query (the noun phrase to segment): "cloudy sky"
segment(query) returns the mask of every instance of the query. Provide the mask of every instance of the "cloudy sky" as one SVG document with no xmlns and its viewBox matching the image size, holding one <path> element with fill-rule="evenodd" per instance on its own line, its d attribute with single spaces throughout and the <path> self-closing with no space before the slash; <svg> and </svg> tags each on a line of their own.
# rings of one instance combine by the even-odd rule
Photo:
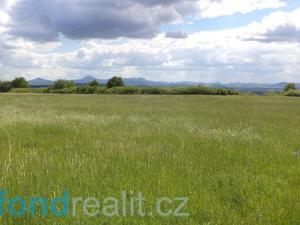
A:
<svg viewBox="0 0 300 225">
<path fill-rule="evenodd" d="M 150 80 L 164 81 L 239 82 L 300 82 L 300 1 L 294 0 L 107 0 L 0 0 L 0 79 L 4 80 L 19 76 L 24 76 L 29 79 L 39 77 L 50 79 L 65 78 L 78 78 L 89 74 L 103 79 L 118 74 L 125 77 L 143 77 Z"/>
</svg>

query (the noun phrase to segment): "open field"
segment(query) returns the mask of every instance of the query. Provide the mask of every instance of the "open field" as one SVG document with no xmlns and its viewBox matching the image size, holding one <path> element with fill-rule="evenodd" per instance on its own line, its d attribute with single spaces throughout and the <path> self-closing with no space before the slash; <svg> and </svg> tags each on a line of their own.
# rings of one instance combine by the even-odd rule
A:
<svg viewBox="0 0 300 225">
<path fill-rule="evenodd" d="M 147 199 L 146 208 L 150 209 L 157 198 L 163 196 L 189 196 L 188 207 L 184 210 L 190 212 L 190 217 L 186 218 L 135 217 L 91 218 L 82 215 L 66 218 L 42 217 L 26 217 L 15 219 L 6 215 L 0 219 L 0 224 L 68 224 L 97 225 L 101 224 L 140 225 L 146 224 L 163 225 L 293 225 L 300 225 L 300 99 L 284 97 L 210 96 L 108 96 L 9 94 L 0 95 L 0 188 L 9 190 L 9 196 L 45 196 L 49 197 L 61 196 L 65 190 L 69 190 L 71 195 L 84 197 L 119 196 L 122 191 L 142 192 Z"/>
</svg>

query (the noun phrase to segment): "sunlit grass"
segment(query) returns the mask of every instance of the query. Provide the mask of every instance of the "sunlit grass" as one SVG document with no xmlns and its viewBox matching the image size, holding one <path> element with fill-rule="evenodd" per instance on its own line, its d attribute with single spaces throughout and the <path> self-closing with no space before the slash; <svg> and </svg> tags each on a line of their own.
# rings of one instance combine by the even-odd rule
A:
<svg viewBox="0 0 300 225">
<path fill-rule="evenodd" d="M 13 219 L 7 215 L 0 220 L 4 224 L 82 224 L 86 225 L 111 224 L 179 224 L 199 225 L 203 224 L 236 225 L 248 224 L 273 225 L 300 225 L 300 155 L 300 102 L 298 98 L 276 97 L 252 97 L 230 96 L 224 97 L 202 96 L 99 96 L 64 95 L 0 95 L 0 188 L 9 190 L 11 196 L 58 196 L 68 189 L 73 196 L 96 197 L 117 196 L 123 191 L 142 191 L 149 202 L 148 207 L 160 196 L 186 196 L 190 198 L 188 209 L 191 215 L 189 218 L 106 218 L 102 217 L 90 218 L 82 216 L 61 219 L 53 218 L 29 218 Z"/>
</svg>

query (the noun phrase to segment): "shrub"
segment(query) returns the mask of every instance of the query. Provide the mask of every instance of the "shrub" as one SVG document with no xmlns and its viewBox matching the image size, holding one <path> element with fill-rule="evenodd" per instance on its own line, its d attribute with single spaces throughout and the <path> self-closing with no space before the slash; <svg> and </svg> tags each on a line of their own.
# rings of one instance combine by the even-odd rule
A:
<svg viewBox="0 0 300 225">
<path fill-rule="evenodd" d="M 138 94 L 140 93 L 140 89 L 138 87 L 134 86 L 126 86 L 121 87 L 116 87 L 108 89 L 106 91 L 107 94 Z"/>
<path fill-rule="evenodd" d="M 297 90 L 296 85 L 295 83 L 289 83 L 285 86 L 284 91 L 285 92 L 292 90 Z"/>
<path fill-rule="evenodd" d="M 133 86 L 127 86 L 125 87 L 117 87 L 108 89 L 104 92 L 107 94 L 152 94 L 157 95 L 161 94 L 172 95 L 238 95 L 239 93 L 235 91 L 228 89 L 220 89 L 204 87 L 198 86 L 200 87 L 185 87 L 173 88 L 151 87 L 147 87 L 141 88 Z"/>
<path fill-rule="evenodd" d="M 107 88 L 105 87 L 98 87 L 96 90 L 96 94 L 106 94 Z"/>
<path fill-rule="evenodd" d="M 28 83 L 25 79 L 26 78 L 20 77 L 16 78 L 11 82 L 11 84 L 12 88 L 29 88 L 29 84 Z"/>
<path fill-rule="evenodd" d="M 46 93 L 50 93 L 65 94 L 105 94 L 107 89 L 103 87 L 93 87 L 86 85 L 84 86 L 72 87 L 68 88 L 58 89 L 54 89 L 48 88 Z"/>
<path fill-rule="evenodd" d="M 60 79 L 60 80 L 55 81 L 53 85 L 49 88 L 52 89 L 57 90 L 62 89 L 66 89 L 74 87 L 75 85 L 73 81 L 64 80 Z"/>
<path fill-rule="evenodd" d="M 285 96 L 296 97 L 300 97 L 300 90 L 290 90 L 286 92 L 285 95 Z"/>
<path fill-rule="evenodd" d="M 115 87 L 108 89 L 104 87 L 99 87 L 91 85 L 80 86 L 76 87 L 73 83 L 69 81 L 59 80 L 54 86 L 47 88 L 15 88 L 11 90 L 10 82 L 0 82 L 0 92 L 8 92 L 10 89 L 12 93 L 46 93 L 69 94 L 121 94 L 119 95 L 126 94 L 128 95 L 133 94 L 141 94 L 158 95 L 162 94 L 169 95 L 238 95 L 239 93 L 233 90 L 229 89 L 223 89 L 204 87 L 201 86 L 195 87 L 144 87 L 142 88 L 134 86 L 125 86 Z M 293 92 L 289 92 L 285 95 L 292 96 L 298 96 Z M 63 86 L 69 86 L 65 88 L 60 88 Z"/>
<path fill-rule="evenodd" d="M 122 78 L 120 77 L 112 77 L 107 83 L 107 88 L 111 88 L 124 86 L 124 82 Z"/>
<path fill-rule="evenodd" d="M 145 88 L 141 88 L 140 93 L 143 94 L 150 94 L 154 95 L 167 94 L 171 92 L 171 89 L 162 88 L 158 87 L 143 87 Z"/>
<path fill-rule="evenodd" d="M 238 91 L 230 89 L 226 89 L 228 90 L 228 95 L 239 95 L 240 93 Z"/>
<path fill-rule="evenodd" d="M 282 96 L 282 92 L 270 91 L 268 92 L 267 92 L 263 95 L 266 96 Z"/>
<path fill-rule="evenodd" d="M 222 89 L 212 88 L 199 86 L 197 87 L 189 87 L 175 88 L 174 90 L 174 94 L 189 95 L 237 95 L 238 93 L 238 92 L 228 89 Z"/>
<path fill-rule="evenodd" d="M 9 91 L 12 93 L 47 93 L 47 88 L 14 88 Z"/>
<path fill-rule="evenodd" d="M 5 92 L 9 92 L 12 88 L 11 82 L 7 81 L 0 81 L 0 92 L 4 93 Z"/>
<path fill-rule="evenodd" d="M 213 93 L 212 90 L 209 89 L 205 87 L 184 87 L 180 88 L 175 88 L 174 90 L 174 94 L 187 95 L 192 95 L 207 94 L 211 94 Z"/>
<path fill-rule="evenodd" d="M 160 95 L 158 94 L 175 95 L 226 95 L 238 95 L 239 93 L 235 91 L 228 89 L 220 89 L 204 87 L 186 87 L 172 88 L 150 87 L 139 88 L 134 86 L 125 87 L 117 87 L 109 89 L 107 89 L 105 93 L 110 94 L 153 94 Z"/>
<path fill-rule="evenodd" d="M 56 89 L 54 89 L 48 88 L 48 93 L 64 94 L 76 94 L 77 92 L 77 88 L 75 87 L 69 87 L 71 88 Z"/>
<path fill-rule="evenodd" d="M 95 80 L 91 82 L 87 85 L 90 87 L 98 87 L 99 85 L 99 83 Z"/>
<path fill-rule="evenodd" d="M 76 92 L 76 93 L 83 94 L 93 94 L 97 93 L 97 86 L 93 86 L 87 85 L 89 86 L 81 86 L 77 87 Z"/>
</svg>

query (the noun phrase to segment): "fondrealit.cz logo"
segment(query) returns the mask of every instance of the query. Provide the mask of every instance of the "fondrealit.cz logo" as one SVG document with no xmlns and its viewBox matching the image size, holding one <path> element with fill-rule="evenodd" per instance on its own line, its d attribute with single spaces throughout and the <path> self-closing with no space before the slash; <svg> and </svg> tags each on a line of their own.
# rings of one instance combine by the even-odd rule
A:
<svg viewBox="0 0 300 225">
<path fill-rule="evenodd" d="M 21 196 L 11 197 L 9 199 L 9 192 L 6 190 L 0 190 L 0 217 L 9 216 L 19 218 L 28 215 L 32 217 L 39 216 L 48 217 L 46 216 L 65 217 L 83 215 L 90 217 L 95 217 L 99 216 L 108 217 L 144 217 L 148 216 L 169 217 L 189 217 L 187 210 L 189 199 L 186 197 L 159 197 L 153 204 L 152 210 L 147 211 L 145 206 L 147 201 L 142 192 L 136 193 L 132 191 L 129 192 L 123 191 L 117 196 L 113 196 L 100 198 L 92 197 L 85 198 L 81 197 L 71 197 L 70 192 L 66 191 L 59 197 L 48 198 L 42 197 L 34 197 L 26 198 Z"/>
</svg>

